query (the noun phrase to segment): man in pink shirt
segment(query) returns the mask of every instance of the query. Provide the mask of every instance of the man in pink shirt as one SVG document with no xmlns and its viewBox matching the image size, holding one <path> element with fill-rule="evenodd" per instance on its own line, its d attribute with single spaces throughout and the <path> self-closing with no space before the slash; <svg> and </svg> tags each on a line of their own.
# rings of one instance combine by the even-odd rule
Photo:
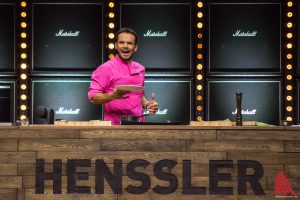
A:
<svg viewBox="0 0 300 200">
<path fill-rule="evenodd" d="M 132 57 L 137 48 L 137 34 L 131 28 L 122 28 L 117 33 L 117 40 L 115 43 L 115 47 L 118 53 L 114 58 L 106 62 L 100 66 L 92 73 L 90 87 L 89 86 L 88 96 L 91 103 L 96 104 L 104 104 L 104 120 L 108 120 L 112 122 L 113 125 L 120 125 L 120 116 L 125 115 L 133 115 L 137 116 L 142 114 L 144 108 L 146 108 L 149 114 L 155 114 L 158 109 L 158 104 L 155 100 L 154 93 L 153 93 L 149 102 L 144 95 L 144 91 L 133 91 L 133 92 L 116 89 L 115 86 L 120 85 L 135 85 L 144 87 L 145 69 L 142 65 L 136 62 L 132 61 Z"/>
</svg>

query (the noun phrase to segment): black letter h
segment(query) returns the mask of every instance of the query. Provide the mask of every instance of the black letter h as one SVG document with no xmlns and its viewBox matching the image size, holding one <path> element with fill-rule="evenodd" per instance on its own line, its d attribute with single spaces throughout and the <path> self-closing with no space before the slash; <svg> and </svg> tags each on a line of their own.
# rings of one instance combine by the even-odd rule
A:
<svg viewBox="0 0 300 200">
<path fill-rule="evenodd" d="M 44 181 L 47 180 L 53 180 L 53 194 L 61 194 L 62 188 L 62 160 L 58 159 L 54 160 L 53 163 L 53 173 L 45 173 L 44 159 L 37 159 L 36 164 L 36 194 L 44 194 Z"/>
</svg>

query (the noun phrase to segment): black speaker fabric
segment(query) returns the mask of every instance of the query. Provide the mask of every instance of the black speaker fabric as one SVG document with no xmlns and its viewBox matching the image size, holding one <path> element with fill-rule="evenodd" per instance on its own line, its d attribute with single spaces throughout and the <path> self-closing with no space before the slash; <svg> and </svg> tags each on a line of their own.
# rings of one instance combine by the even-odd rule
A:
<svg viewBox="0 0 300 200">
<path fill-rule="evenodd" d="M 90 82 L 87 80 L 34 80 L 32 84 L 33 86 L 32 109 L 33 123 L 37 124 L 39 123 L 43 123 L 43 120 L 39 119 L 36 115 L 34 111 L 38 106 L 42 106 L 48 108 L 52 108 L 54 111 L 55 119 L 61 119 L 69 121 L 85 121 L 101 119 L 102 117 L 102 107 L 93 105 L 89 101 L 87 95 L 88 88 Z"/>
</svg>

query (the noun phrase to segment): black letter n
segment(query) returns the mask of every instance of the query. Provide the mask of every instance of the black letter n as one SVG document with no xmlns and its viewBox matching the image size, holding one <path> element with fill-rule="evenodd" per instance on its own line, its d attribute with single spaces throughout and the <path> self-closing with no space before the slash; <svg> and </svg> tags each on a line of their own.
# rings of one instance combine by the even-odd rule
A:
<svg viewBox="0 0 300 200">
<path fill-rule="evenodd" d="M 62 188 L 62 161 L 59 159 L 54 160 L 53 163 L 53 173 L 46 173 L 45 171 L 44 160 L 42 159 L 37 159 L 36 164 L 36 194 L 43 194 L 44 192 L 44 181 L 47 180 L 53 180 L 53 194 L 61 194 Z"/>
</svg>

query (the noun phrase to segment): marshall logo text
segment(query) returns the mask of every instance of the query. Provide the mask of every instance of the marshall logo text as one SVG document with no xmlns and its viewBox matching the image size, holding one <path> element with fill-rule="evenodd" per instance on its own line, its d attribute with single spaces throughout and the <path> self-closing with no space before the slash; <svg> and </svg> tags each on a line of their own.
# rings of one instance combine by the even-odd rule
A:
<svg viewBox="0 0 300 200">
<path fill-rule="evenodd" d="M 241 110 L 241 113 L 244 115 L 256 115 L 257 110 L 256 109 L 252 109 L 252 110 L 247 109 L 245 110 Z M 231 113 L 234 115 L 238 114 L 237 113 L 237 109 L 233 112 Z"/>
<path fill-rule="evenodd" d="M 74 32 L 70 31 L 68 32 L 63 30 L 65 29 L 60 29 L 56 34 L 55 32 L 55 36 L 58 37 L 78 37 L 80 33 L 80 31 L 76 31 Z"/>
<path fill-rule="evenodd" d="M 70 115 L 78 115 L 80 111 L 80 109 L 74 109 L 74 111 L 71 107 L 71 109 L 65 109 L 64 107 L 60 107 L 58 111 L 55 111 L 55 114 L 63 114 L 67 115 L 65 114 Z"/>
<path fill-rule="evenodd" d="M 254 31 L 250 32 L 249 31 L 245 32 L 240 30 L 236 30 L 236 32 L 231 36 L 236 37 L 255 37 L 256 36 L 258 31 Z"/>
<path fill-rule="evenodd" d="M 147 30 L 147 31 L 144 35 L 144 37 L 166 37 L 168 33 L 168 31 L 159 32 L 161 31 L 159 31 L 155 32 L 151 30 Z"/>
</svg>

